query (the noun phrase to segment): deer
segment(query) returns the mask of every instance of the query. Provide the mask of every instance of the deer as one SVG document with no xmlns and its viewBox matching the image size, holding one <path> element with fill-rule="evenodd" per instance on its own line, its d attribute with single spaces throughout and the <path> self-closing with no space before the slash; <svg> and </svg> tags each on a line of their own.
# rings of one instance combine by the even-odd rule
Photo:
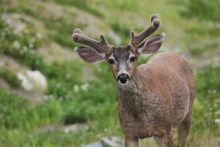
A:
<svg viewBox="0 0 220 147">
<path fill-rule="evenodd" d="M 139 147 L 139 139 L 153 137 L 159 147 L 173 147 L 173 137 L 172 128 L 177 126 L 178 132 L 178 140 L 177 147 L 184 147 L 192 122 L 192 110 L 196 92 L 196 83 L 192 68 L 190 66 L 184 59 L 175 53 L 167 52 L 162 52 L 155 54 L 161 46 L 165 37 L 165 33 L 158 34 L 147 39 L 146 38 L 156 31 L 159 27 L 161 23 L 158 15 L 154 14 L 151 17 L 151 25 L 144 30 L 139 35 L 135 35 L 132 30 L 130 43 L 125 46 L 117 47 L 113 45 L 109 45 L 104 35 L 100 35 L 100 41 L 97 41 L 83 34 L 81 30 L 78 28 L 73 31 L 72 39 L 76 42 L 88 46 L 76 47 L 74 49 L 82 59 L 86 62 L 94 64 L 105 60 L 110 66 L 112 73 L 114 77 L 119 96 L 118 101 L 118 113 L 119 121 L 125 137 L 125 147 Z M 146 63 L 137 67 L 137 60 L 142 55 L 149 55 L 153 54 Z"/>
</svg>

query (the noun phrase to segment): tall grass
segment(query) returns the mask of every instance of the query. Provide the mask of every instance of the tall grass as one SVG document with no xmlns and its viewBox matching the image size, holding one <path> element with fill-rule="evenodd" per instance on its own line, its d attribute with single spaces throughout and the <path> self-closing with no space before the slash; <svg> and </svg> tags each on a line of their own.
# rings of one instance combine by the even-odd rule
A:
<svg viewBox="0 0 220 147">
<path fill-rule="evenodd" d="M 4 79 L 4 80 L 10 84 L 10 86 L 14 87 L 15 88 L 21 88 L 21 81 L 17 78 L 16 74 L 6 68 L 0 67 L 0 78 Z"/>
<path fill-rule="evenodd" d="M 198 17 L 202 20 L 207 20 L 211 21 L 218 22 L 220 21 L 220 15 L 219 17 L 220 10 L 218 8 L 219 4 L 220 6 L 220 1 L 216 0 L 208 1 L 192 0 L 188 0 L 190 1 L 182 1 L 187 7 L 188 11 L 181 12 L 183 16 L 194 17 Z"/>
</svg>

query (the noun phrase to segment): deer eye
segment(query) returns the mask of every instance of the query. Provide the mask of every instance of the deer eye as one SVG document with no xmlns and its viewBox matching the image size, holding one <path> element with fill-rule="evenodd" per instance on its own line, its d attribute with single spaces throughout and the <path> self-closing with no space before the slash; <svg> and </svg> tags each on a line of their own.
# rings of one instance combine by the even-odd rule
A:
<svg viewBox="0 0 220 147">
<path fill-rule="evenodd" d="M 107 60 L 109 61 L 109 64 L 114 64 L 114 60 L 112 59 Z"/>
<path fill-rule="evenodd" d="M 136 58 L 137 57 L 131 57 L 130 60 L 130 62 L 135 62 Z"/>
</svg>

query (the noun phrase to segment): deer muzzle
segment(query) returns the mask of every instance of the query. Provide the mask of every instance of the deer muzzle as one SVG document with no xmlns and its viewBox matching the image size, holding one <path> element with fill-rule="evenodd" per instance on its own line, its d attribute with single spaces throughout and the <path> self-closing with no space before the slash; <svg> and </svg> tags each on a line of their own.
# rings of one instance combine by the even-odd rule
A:
<svg viewBox="0 0 220 147">
<path fill-rule="evenodd" d="M 118 80 L 119 81 L 121 85 L 126 85 L 128 83 L 129 75 L 127 74 L 121 73 L 123 74 L 118 75 L 117 81 Z"/>
</svg>

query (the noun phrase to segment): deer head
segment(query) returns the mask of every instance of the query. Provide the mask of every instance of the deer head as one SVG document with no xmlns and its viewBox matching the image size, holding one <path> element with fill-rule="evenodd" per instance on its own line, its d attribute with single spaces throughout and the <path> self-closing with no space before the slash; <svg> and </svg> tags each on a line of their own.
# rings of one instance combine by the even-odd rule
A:
<svg viewBox="0 0 220 147">
<path fill-rule="evenodd" d="M 111 45 L 109 45 L 107 41 L 103 35 L 100 35 L 101 41 L 97 41 L 90 38 L 86 36 L 82 33 L 80 29 L 75 29 L 73 33 L 72 37 L 74 41 L 82 44 L 89 45 L 82 47 L 76 47 L 75 50 L 81 58 L 85 61 L 89 63 L 97 63 L 105 60 L 109 64 L 115 79 L 118 84 L 122 86 L 126 86 L 133 77 L 136 72 L 137 67 L 136 62 L 140 55 L 147 54 L 152 54 L 158 51 L 165 37 L 164 33 L 154 36 L 144 41 L 146 38 L 158 29 L 160 25 L 160 21 L 157 15 L 151 15 L 151 25 L 146 29 L 138 35 L 136 36 L 132 30 L 131 35 L 131 40 L 129 44 L 125 46 L 118 47 Z"/>
</svg>

